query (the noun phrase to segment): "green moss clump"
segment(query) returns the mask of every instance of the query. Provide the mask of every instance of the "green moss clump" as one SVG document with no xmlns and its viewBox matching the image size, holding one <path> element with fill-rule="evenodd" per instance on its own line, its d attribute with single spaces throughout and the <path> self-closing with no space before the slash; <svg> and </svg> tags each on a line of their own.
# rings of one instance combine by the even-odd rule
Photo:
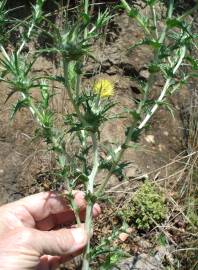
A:
<svg viewBox="0 0 198 270">
<path fill-rule="evenodd" d="M 143 230 L 148 230 L 155 226 L 156 224 L 161 222 L 165 219 L 167 211 L 167 208 L 165 204 L 165 199 L 162 193 L 157 190 L 154 186 L 154 185 L 147 181 L 139 188 L 139 189 L 130 202 L 123 210 L 121 215 L 126 222 L 130 224 L 135 224 L 138 229 Z"/>
</svg>

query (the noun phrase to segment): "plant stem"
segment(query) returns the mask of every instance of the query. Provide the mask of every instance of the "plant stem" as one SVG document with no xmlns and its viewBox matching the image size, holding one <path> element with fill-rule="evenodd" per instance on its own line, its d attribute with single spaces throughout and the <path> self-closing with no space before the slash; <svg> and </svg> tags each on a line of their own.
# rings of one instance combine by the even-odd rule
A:
<svg viewBox="0 0 198 270">
<path fill-rule="evenodd" d="M 69 80 L 69 75 L 68 77 L 69 71 L 69 64 L 64 58 L 64 54 L 63 57 L 63 64 L 64 74 L 65 82 L 65 86 L 67 90 L 69 98 L 78 117 L 81 122 L 86 125 L 86 123 L 79 109 L 79 108 L 76 103 L 73 97 L 73 95 Z"/>
<path fill-rule="evenodd" d="M 97 197 L 101 196 L 101 195 L 103 192 L 115 168 L 118 164 L 122 158 L 124 153 L 126 149 L 126 145 L 128 145 L 131 136 L 133 131 L 133 127 L 132 129 L 131 127 L 126 138 L 123 144 L 121 145 L 116 149 L 115 149 L 114 153 L 118 155 L 116 160 L 109 171 L 107 175 L 100 186 L 97 192 Z M 109 160 L 108 158 L 107 156 L 107 160 Z"/>
<path fill-rule="evenodd" d="M 133 127 L 131 127 L 125 140 L 123 144 L 116 149 L 115 148 L 114 153 L 119 153 L 116 161 L 112 166 L 109 172 L 104 180 L 101 185 L 97 192 L 97 196 L 100 196 L 103 192 L 115 168 L 122 158 L 125 151 L 129 142 L 133 131 Z M 162 90 L 160 95 L 155 104 L 151 110 L 145 117 L 142 122 L 141 122 L 137 128 L 140 130 L 142 130 L 146 125 L 152 117 L 153 115 L 159 107 L 161 103 L 165 97 L 170 86 L 172 79 L 173 78 L 167 78 L 166 82 Z M 180 50 L 180 56 L 178 60 L 173 69 L 173 74 L 175 74 L 181 65 L 186 53 L 186 47 L 182 47 Z M 107 160 L 109 160 L 112 158 L 107 157 Z"/>
<path fill-rule="evenodd" d="M 140 16 L 137 15 L 135 18 L 137 20 L 141 27 L 143 27 L 146 33 L 146 34 L 150 35 L 151 33 L 150 31 L 143 21 Z M 132 10 L 128 3 L 124 0 L 121 0 L 122 3 L 127 12 L 130 13 Z"/>
<path fill-rule="evenodd" d="M 88 243 L 85 250 L 83 259 L 83 263 L 82 270 L 89 270 L 89 266 L 90 262 L 89 258 L 90 248 L 90 241 L 92 233 L 93 228 L 92 227 L 92 216 L 93 202 L 90 197 L 87 203 L 86 214 L 85 224 L 85 228 L 87 232 L 88 236 Z M 87 194 L 91 196 L 93 195 L 94 187 L 94 181 L 98 171 L 99 163 L 99 158 L 98 149 L 97 138 L 96 133 L 91 133 L 91 135 L 93 146 L 93 156 L 94 158 L 93 163 L 93 167 L 90 175 L 89 176 L 89 180 L 87 186 Z"/>
<path fill-rule="evenodd" d="M 144 93 L 144 100 L 146 99 L 149 91 L 150 87 L 152 87 L 153 82 L 155 78 L 155 76 L 154 74 L 150 74 Z M 169 0 L 168 18 L 171 18 L 173 13 L 174 5 L 174 0 Z M 163 43 L 166 35 L 167 27 L 166 25 L 160 37 L 159 42 L 162 43 Z M 132 10 L 131 9 L 127 2 L 125 0 L 121 0 L 125 8 L 128 12 Z M 119 145 L 114 151 L 115 154 L 118 154 L 122 149 L 122 145 Z M 158 58 L 159 50 L 155 50 L 154 53 L 154 60 L 157 61 L 158 61 Z M 140 113 L 142 108 L 142 103 L 139 104 L 138 113 Z M 108 156 L 106 159 L 107 161 L 111 160 L 111 156 Z M 109 172 L 109 174 L 107 177 L 111 176 L 112 173 Z M 106 182 L 108 182 L 108 180 L 104 180 L 104 184 Z M 154 21 L 156 20 L 153 16 Z M 103 185 L 106 186 L 106 184 Z M 124 143 L 125 145 L 125 142 Z"/>
<path fill-rule="evenodd" d="M 89 0 L 84 0 L 84 12 L 87 16 L 88 15 L 89 9 Z M 88 31 L 87 26 L 84 31 L 84 39 L 87 39 Z"/>
<path fill-rule="evenodd" d="M 40 125 L 40 126 L 44 127 L 43 123 L 42 122 L 42 115 L 39 110 L 33 102 L 31 98 L 26 94 L 25 93 L 21 93 L 21 94 L 23 98 L 24 99 L 28 99 L 30 103 L 29 108 L 32 114 L 37 120 Z M 81 223 L 80 218 L 78 212 L 78 208 L 74 200 L 75 199 L 70 199 L 70 201 L 73 211 L 74 209 L 74 213 L 76 220 L 76 221 L 79 226 Z M 67 186 L 68 192 L 72 193 L 72 191 L 70 187 L 68 180 L 67 182 Z"/>
<path fill-rule="evenodd" d="M 81 80 L 81 75 L 79 74 L 77 74 L 76 83 L 76 97 L 78 100 L 80 92 Z"/>
<path fill-rule="evenodd" d="M 31 33 L 35 25 L 33 21 L 29 29 L 27 34 L 27 38 L 30 38 Z M 23 49 L 26 43 L 26 41 L 24 40 L 17 52 L 17 55 L 19 55 Z"/>
<path fill-rule="evenodd" d="M 132 11 L 131 10 L 131 7 L 129 5 L 125 0 L 121 0 L 122 3 L 124 7 L 127 11 L 128 12 Z"/>
<path fill-rule="evenodd" d="M 71 199 L 70 202 L 75 216 L 77 225 L 81 226 L 79 225 L 81 225 L 81 221 L 79 215 L 79 210 L 77 206 L 77 204 L 76 204 L 74 199 Z"/>
<path fill-rule="evenodd" d="M 174 8 L 174 0 L 169 0 L 169 4 L 168 13 L 167 15 L 169 19 L 172 17 Z M 166 36 L 167 28 L 168 28 L 166 24 L 164 28 L 164 29 L 160 37 L 159 42 L 162 43 L 163 43 Z"/>
<path fill-rule="evenodd" d="M 155 29 L 155 34 L 157 40 L 159 37 L 157 25 L 157 20 L 155 7 L 153 5 L 151 8 L 152 18 L 153 16 L 153 22 Z"/>
</svg>

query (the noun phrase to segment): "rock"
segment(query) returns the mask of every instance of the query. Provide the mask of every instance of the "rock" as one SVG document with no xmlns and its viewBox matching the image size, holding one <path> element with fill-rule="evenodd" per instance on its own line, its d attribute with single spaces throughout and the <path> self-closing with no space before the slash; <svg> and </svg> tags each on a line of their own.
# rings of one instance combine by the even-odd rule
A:
<svg viewBox="0 0 198 270">
<path fill-rule="evenodd" d="M 130 227 L 125 231 L 127 232 L 120 233 L 119 238 L 122 242 L 125 242 L 128 238 L 130 235 L 131 234 L 133 233 L 135 229 Z"/>
<path fill-rule="evenodd" d="M 169 136 L 169 132 L 168 131 L 164 131 L 163 133 L 165 136 Z"/>
<path fill-rule="evenodd" d="M 133 166 L 131 166 L 125 169 L 125 174 L 127 178 L 134 178 L 139 176 L 141 172 L 137 166 L 135 165 Z"/>
<path fill-rule="evenodd" d="M 151 243 L 149 241 L 142 239 L 141 239 L 138 244 L 141 248 L 141 249 L 145 249 L 143 250 L 150 248 L 151 248 Z"/>
<path fill-rule="evenodd" d="M 145 140 L 149 143 L 155 144 L 155 137 L 152 135 L 147 135 L 145 138 Z"/>
<path fill-rule="evenodd" d="M 115 75 L 118 71 L 116 67 L 113 66 L 109 68 L 106 72 L 108 75 Z"/>
<path fill-rule="evenodd" d="M 146 69 L 142 69 L 139 74 L 142 79 L 148 80 L 148 79 L 150 75 L 149 71 Z"/>
<path fill-rule="evenodd" d="M 157 252 L 155 255 L 156 260 L 160 261 L 159 262 L 164 260 L 165 259 L 172 265 L 174 264 L 174 260 L 173 256 L 170 251 L 170 246 L 160 246 L 156 248 Z"/>
<path fill-rule="evenodd" d="M 154 257 L 150 256 L 146 254 L 142 254 L 140 255 L 136 255 L 124 260 L 123 262 L 122 262 L 115 266 L 117 267 L 112 268 L 112 270 L 118 270 L 116 269 L 125 270 L 163 270 L 165 269 L 159 261 Z"/>
</svg>

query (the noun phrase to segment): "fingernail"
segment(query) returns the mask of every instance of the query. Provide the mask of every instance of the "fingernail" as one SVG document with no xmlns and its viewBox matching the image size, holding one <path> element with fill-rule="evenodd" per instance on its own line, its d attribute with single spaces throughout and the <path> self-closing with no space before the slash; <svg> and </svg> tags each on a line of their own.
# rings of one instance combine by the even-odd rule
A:
<svg viewBox="0 0 198 270">
<path fill-rule="evenodd" d="M 77 245 L 82 246 L 86 245 L 87 239 L 85 232 L 86 231 L 81 228 L 75 228 L 77 229 L 72 229 L 72 233 L 74 240 Z"/>
</svg>

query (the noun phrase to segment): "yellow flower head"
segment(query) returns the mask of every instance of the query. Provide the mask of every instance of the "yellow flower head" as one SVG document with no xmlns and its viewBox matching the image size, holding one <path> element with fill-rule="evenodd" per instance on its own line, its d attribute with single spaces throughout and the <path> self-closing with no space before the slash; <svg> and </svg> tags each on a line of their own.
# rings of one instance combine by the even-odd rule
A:
<svg viewBox="0 0 198 270">
<path fill-rule="evenodd" d="M 100 97 L 105 98 L 109 97 L 113 95 L 114 95 L 114 87 L 113 83 L 108 80 L 104 79 L 99 79 L 101 80 L 96 81 L 93 87 L 93 89 L 95 93 L 100 95 Z"/>
</svg>

